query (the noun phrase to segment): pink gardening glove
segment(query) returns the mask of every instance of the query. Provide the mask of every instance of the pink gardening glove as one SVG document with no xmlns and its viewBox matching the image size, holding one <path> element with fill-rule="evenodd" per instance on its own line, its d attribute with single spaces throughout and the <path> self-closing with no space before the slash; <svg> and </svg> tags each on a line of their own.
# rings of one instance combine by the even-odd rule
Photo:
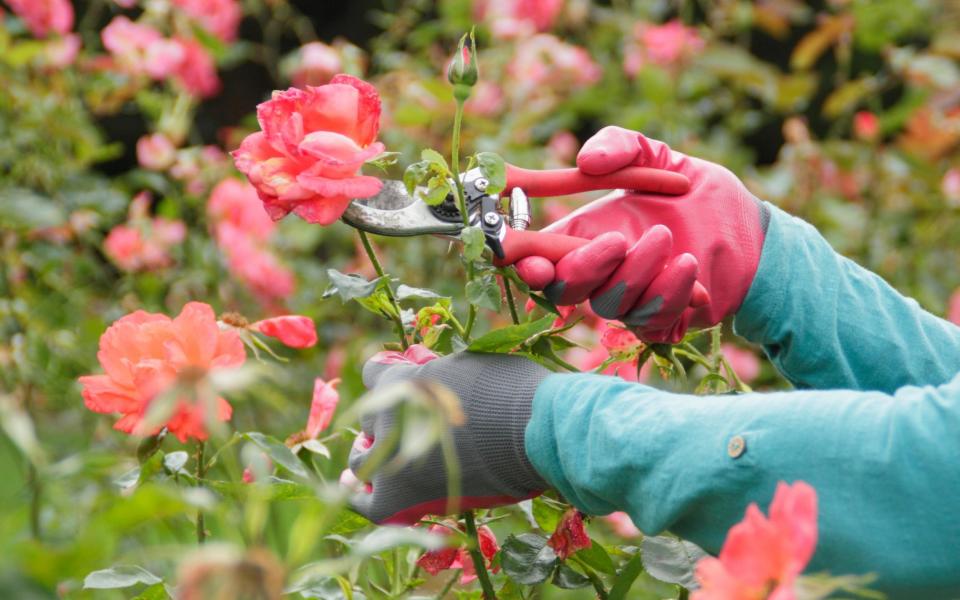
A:
<svg viewBox="0 0 960 600">
<path fill-rule="evenodd" d="M 555 265 L 542 257 L 529 257 L 517 263 L 518 274 L 535 289 L 544 289 L 550 299 L 559 304 L 574 304 L 589 298 L 594 311 L 602 317 L 621 320 L 647 342 L 679 342 L 689 326 L 706 327 L 717 323 L 738 310 L 755 276 L 769 218 L 767 210 L 729 170 L 716 164 L 673 151 L 665 144 L 620 127 L 606 127 L 585 143 L 577 156 L 577 165 L 582 172 L 598 176 L 631 165 L 665 169 L 686 175 L 691 180 L 690 192 L 681 196 L 666 196 L 628 191 L 616 192 L 587 205 L 543 230 L 591 239 L 591 243 L 565 256 Z"/>
</svg>

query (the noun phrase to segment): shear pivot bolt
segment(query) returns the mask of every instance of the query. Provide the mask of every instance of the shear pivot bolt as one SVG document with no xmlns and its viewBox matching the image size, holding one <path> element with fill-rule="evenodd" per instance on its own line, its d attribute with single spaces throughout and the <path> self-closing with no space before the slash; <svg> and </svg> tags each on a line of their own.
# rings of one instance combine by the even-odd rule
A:
<svg viewBox="0 0 960 600">
<path fill-rule="evenodd" d="M 489 182 L 484 178 L 479 178 L 474 181 L 474 186 L 478 191 L 483 192 L 488 188 Z"/>
<path fill-rule="evenodd" d="M 490 211 L 489 213 L 485 214 L 483 218 L 484 222 L 488 225 L 492 226 L 498 224 L 500 219 L 499 215 Z"/>
</svg>

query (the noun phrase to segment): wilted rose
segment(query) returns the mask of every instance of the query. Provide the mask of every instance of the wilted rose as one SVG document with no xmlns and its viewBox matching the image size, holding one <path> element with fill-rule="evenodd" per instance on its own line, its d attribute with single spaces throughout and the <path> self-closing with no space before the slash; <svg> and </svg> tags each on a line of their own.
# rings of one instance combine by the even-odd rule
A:
<svg viewBox="0 0 960 600">
<path fill-rule="evenodd" d="M 585 529 L 582 513 L 574 508 L 570 508 L 563 515 L 555 531 L 547 541 L 547 545 L 552 548 L 560 560 L 565 560 L 571 555 L 579 550 L 590 547 L 592 543 Z"/>
</svg>

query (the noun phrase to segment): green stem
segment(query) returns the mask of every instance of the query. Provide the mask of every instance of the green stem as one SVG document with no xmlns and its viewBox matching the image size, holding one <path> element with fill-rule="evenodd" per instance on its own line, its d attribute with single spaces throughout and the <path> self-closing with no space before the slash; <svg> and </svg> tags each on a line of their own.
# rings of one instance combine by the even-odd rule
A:
<svg viewBox="0 0 960 600">
<path fill-rule="evenodd" d="M 469 227 L 469 219 L 462 182 L 460 176 L 459 154 L 460 150 L 460 140 L 465 100 L 457 97 L 452 136 L 451 159 L 451 169 L 455 185 L 457 205 L 462 217 L 464 228 Z M 477 308 L 471 303 L 468 310 L 468 316 L 463 339 L 469 343 L 471 333 L 477 317 Z M 472 261 L 467 261 L 467 280 L 472 281 L 475 276 L 475 269 Z"/>
<path fill-rule="evenodd" d="M 606 600 L 608 597 L 608 593 L 602 581 L 595 571 L 585 563 L 575 556 L 570 556 L 576 564 L 581 567 L 593 586 L 598 595 L 599 600 Z"/>
<path fill-rule="evenodd" d="M 436 596 L 436 600 L 442 600 L 447 594 L 460 577 L 461 573 L 461 569 L 456 569 L 453 574 L 439 594 Z"/>
<path fill-rule="evenodd" d="M 465 523 L 467 536 L 470 538 L 469 549 L 469 553 L 474 564 L 475 570 L 483 592 L 483 596 L 484 600 L 496 600 L 496 596 L 485 565 L 484 559 L 480 550 L 479 538 L 473 510 L 462 513 L 462 517 Z"/>
<path fill-rule="evenodd" d="M 502 277 L 508 308 L 511 315 L 512 320 L 515 325 L 519 324 L 519 317 L 508 278 Z"/>
<path fill-rule="evenodd" d="M 409 346 L 405 331 L 401 317 L 401 308 L 390 286 L 389 280 L 386 280 L 385 292 L 395 311 L 394 322 L 397 329 L 397 333 L 403 349 L 407 349 Z M 384 270 L 372 246 L 366 233 L 361 230 L 357 230 L 365 251 L 379 278 L 386 277 Z"/>
<path fill-rule="evenodd" d="M 206 468 L 204 457 L 205 442 L 198 439 L 196 449 L 196 482 L 198 486 L 202 485 L 202 481 L 205 476 Z M 198 544 L 204 544 L 206 535 L 203 510 L 198 508 L 196 526 L 197 540 Z"/>
</svg>

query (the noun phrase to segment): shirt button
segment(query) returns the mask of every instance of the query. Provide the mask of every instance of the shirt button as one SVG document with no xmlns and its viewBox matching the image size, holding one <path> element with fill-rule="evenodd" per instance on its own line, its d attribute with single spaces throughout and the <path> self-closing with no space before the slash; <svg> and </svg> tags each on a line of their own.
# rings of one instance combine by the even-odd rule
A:
<svg viewBox="0 0 960 600">
<path fill-rule="evenodd" d="M 746 443 L 744 437 L 737 435 L 731 438 L 728 443 L 727 450 L 728 455 L 732 458 L 739 458 L 746 450 Z"/>
</svg>

